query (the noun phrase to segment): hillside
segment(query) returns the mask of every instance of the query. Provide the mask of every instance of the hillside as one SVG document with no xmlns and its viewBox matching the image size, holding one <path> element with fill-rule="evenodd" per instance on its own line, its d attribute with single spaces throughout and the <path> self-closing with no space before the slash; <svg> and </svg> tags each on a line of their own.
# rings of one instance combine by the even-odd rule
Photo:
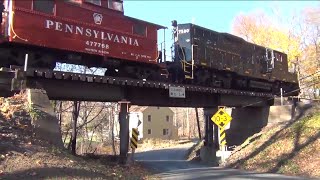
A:
<svg viewBox="0 0 320 180">
<path fill-rule="evenodd" d="M 54 147 L 48 143 L 35 138 L 31 122 L 31 118 L 27 107 L 25 95 L 20 94 L 10 98 L 0 98 L 0 179 L 129 179 L 146 179 L 150 178 L 147 171 L 138 164 L 131 166 L 120 166 L 115 162 L 110 160 L 109 156 L 95 156 L 95 158 L 76 156 L 72 156 L 67 150 Z"/>
<path fill-rule="evenodd" d="M 280 173 L 290 175 L 309 177 L 320 177 L 320 155 L 319 151 L 320 147 L 320 106 L 318 102 L 317 104 L 307 105 L 299 105 L 297 108 L 297 114 L 294 121 L 283 124 L 274 124 L 266 127 L 260 132 L 251 137 L 237 149 L 235 151 L 224 165 L 225 167 L 229 167 L 255 171 L 260 172 L 267 172 Z"/>
</svg>

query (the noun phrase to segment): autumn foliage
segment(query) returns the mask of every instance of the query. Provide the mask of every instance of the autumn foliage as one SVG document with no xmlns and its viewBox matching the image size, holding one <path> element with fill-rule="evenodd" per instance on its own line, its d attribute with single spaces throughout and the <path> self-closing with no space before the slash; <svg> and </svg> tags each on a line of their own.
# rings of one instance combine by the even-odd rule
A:
<svg viewBox="0 0 320 180">
<path fill-rule="evenodd" d="M 320 6 L 316 7 L 307 7 L 302 11 L 285 20 L 281 16 L 274 14 L 267 14 L 262 11 L 255 11 L 247 13 L 241 13 L 236 16 L 232 24 L 232 33 L 243 38 L 247 41 L 283 52 L 288 55 L 289 66 L 291 71 L 295 71 L 299 74 L 302 91 L 305 95 L 315 99 L 318 95 L 316 93 L 320 86 L 319 80 L 320 68 Z"/>
</svg>

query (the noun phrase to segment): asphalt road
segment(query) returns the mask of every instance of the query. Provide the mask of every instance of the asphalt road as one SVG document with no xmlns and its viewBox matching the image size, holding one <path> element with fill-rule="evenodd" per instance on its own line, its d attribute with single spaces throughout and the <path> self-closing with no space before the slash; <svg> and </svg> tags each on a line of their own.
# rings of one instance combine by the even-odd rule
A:
<svg viewBox="0 0 320 180">
<path fill-rule="evenodd" d="M 191 147 L 190 143 L 165 149 L 152 150 L 144 152 L 139 152 L 135 154 L 135 159 L 143 164 L 152 170 L 163 179 L 172 179 L 176 180 L 185 179 L 196 179 L 205 180 L 209 179 L 226 180 L 241 180 L 245 179 L 260 180 L 272 180 L 270 179 L 279 180 L 288 180 L 307 179 L 305 178 L 297 177 L 285 176 L 278 174 L 255 173 L 255 172 L 242 171 L 234 169 L 228 169 L 217 167 L 210 167 L 210 166 L 194 162 L 189 162 L 184 159 L 187 149 Z"/>
</svg>

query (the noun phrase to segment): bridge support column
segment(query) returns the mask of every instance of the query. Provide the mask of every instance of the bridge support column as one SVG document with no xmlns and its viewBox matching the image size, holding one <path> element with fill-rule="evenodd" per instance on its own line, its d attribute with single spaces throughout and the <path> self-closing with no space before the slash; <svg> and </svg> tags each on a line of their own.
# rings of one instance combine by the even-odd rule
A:
<svg viewBox="0 0 320 180">
<path fill-rule="evenodd" d="M 204 108 L 204 115 L 205 125 L 204 130 L 205 128 L 205 134 L 204 145 L 200 150 L 200 157 L 202 161 L 208 163 L 212 163 L 215 165 L 217 165 L 217 161 L 216 154 L 217 148 L 216 148 L 218 141 L 215 139 L 219 138 L 215 135 L 215 137 L 214 138 L 214 134 L 216 134 L 218 130 L 215 128 L 213 129 L 214 126 L 212 125 L 214 124 L 211 119 L 212 115 L 216 112 L 218 108 Z"/>
<path fill-rule="evenodd" d="M 210 111 L 213 109 L 204 109 L 204 113 L 205 125 L 205 137 L 204 146 L 206 146 L 211 147 L 213 144 L 213 123 L 210 118 Z"/>
<path fill-rule="evenodd" d="M 128 115 L 129 103 L 131 102 L 125 101 L 121 101 L 120 103 L 119 101 L 120 107 L 119 117 L 120 127 L 120 163 L 125 164 L 127 163 L 127 159 L 129 144 L 129 122 Z"/>
<path fill-rule="evenodd" d="M 55 115 L 55 113 L 48 97 L 46 91 L 38 89 L 27 89 L 28 103 L 30 107 L 30 111 L 32 112 L 31 118 L 32 118 L 31 122 L 34 127 L 34 131 L 36 136 L 41 139 L 46 141 L 60 148 L 63 148 L 63 144 L 62 140 L 61 131 L 59 124 L 59 122 Z"/>
</svg>

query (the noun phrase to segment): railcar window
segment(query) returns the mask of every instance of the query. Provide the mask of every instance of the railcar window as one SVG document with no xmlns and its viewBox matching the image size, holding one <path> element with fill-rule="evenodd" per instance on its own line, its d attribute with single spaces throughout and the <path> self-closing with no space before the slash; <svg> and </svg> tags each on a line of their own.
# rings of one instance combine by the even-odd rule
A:
<svg viewBox="0 0 320 180">
<path fill-rule="evenodd" d="M 70 3 L 77 4 L 81 4 L 81 0 L 64 0 L 65 2 Z"/>
<path fill-rule="evenodd" d="M 133 34 L 139 35 L 142 36 L 146 36 L 146 26 L 141 24 L 134 24 L 133 27 Z"/>
<path fill-rule="evenodd" d="M 101 0 L 85 0 L 85 2 L 91 3 L 96 5 L 101 6 Z"/>
<path fill-rule="evenodd" d="M 54 0 L 34 0 L 33 3 L 33 10 L 46 13 L 50 14 L 54 14 L 54 7 L 55 5 Z"/>
<path fill-rule="evenodd" d="M 123 1 L 121 0 L 108 0 L 108 8 L 111 9 L 123 12 Z"/>
</svg>

